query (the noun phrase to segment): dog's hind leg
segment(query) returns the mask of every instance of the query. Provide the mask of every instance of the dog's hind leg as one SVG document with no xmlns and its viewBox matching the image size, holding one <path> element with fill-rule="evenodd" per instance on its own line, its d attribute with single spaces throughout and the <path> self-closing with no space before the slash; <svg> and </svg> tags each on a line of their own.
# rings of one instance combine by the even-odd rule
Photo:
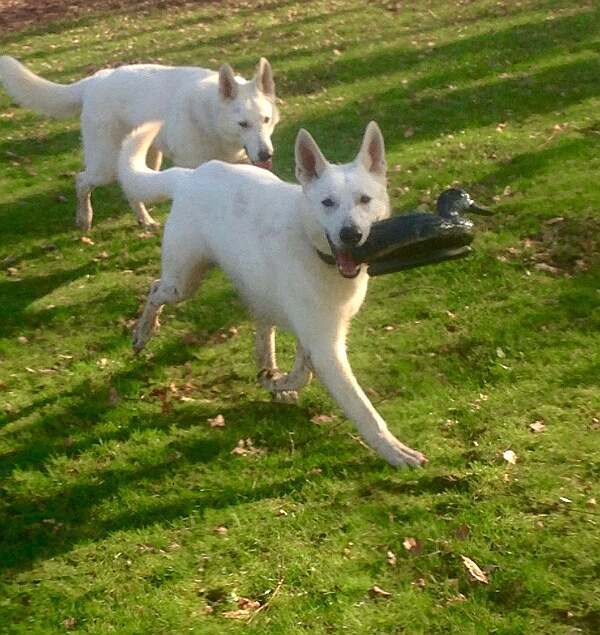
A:
<svg viewBox="0 0 600 635">
<path fill-rule="evenodd" d="M 191 259 L 188 254 L 178 254 L 169 248 L 168 237 L 166 237 L 163 246 L 163 266 L 162 277 L 151 285 L 150 292 L 144 309 L 134 329 L 133 342 L 133 348 L 136 353 L 142 349 L 153 334 L 157 332 L 160 325 L 159 316 L 165 304 L 176 304 L 194 295 L 201 283 L 202 277 L 208 266 L 204 259 L 197 256 Z M 166 252 L 169 256 L 165 257 Z"/>
<path fill-rule="evenodd" d="M 293 367 L 289 373 L 283 373 L 277 368 L 275 346 L 275 327 L 258 323 L 256 334 L 256 359 L 259 370 L 257 378 L 261 386 L 270 392 L 276 401 L 285 402 L 295 402 L 298 398 L 298 393 L 312 378 L 312 373 L 308 363 L 308 359 L 301 345 L 298 341 Z"/>
<path fill-rule="evenodd" d="M 91 203 L 91 193 L 94 185 L 89 180 L 86 171 L 83 171 L 77 174 L 76 179 L 77 208 L 76 215 L 76 224 L 83 232 L 87 232 L 91 229 L 93 216 L 93 209 Z"/>
<path fill-rule="evenodd" d="M 396 466 L 406 465 L 417 466 L 424 464 L 427 460 L 423 454 L 401 443 L 389 430 L 385 422 L 372 405 L 355 378 L 347 358 L 344 337 L 333 336 L 329 341 L 321 337 L 318 342 L 311 342 L 307 349 L 310 357 L 311 364 L 319 378 L 348 418 L 353 421 L 365 442 L 390 464 Z"/>
</svg>

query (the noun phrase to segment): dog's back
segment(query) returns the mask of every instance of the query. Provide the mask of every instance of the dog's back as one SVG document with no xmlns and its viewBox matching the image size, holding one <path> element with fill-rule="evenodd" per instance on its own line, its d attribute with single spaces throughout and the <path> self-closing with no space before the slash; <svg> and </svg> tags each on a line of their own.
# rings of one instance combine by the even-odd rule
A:
<svg viewBox="0 0 600 635">
<path fill-rule="evenodd" d="M 117 119 L 129 130 L 147 121 L 157 119 L 166 119 L 170 110 L 178 101 L 184 91 L 188 91 L 194 86 L 198 86 L 207 79 L 216 86 L 218 74 L 210 70 L 191 67 L 174 67 L 141 64 L 125 66 L 100 71 L 91 77 L 84 89 L 84 116 L 99 119 Z"/>
</svg>

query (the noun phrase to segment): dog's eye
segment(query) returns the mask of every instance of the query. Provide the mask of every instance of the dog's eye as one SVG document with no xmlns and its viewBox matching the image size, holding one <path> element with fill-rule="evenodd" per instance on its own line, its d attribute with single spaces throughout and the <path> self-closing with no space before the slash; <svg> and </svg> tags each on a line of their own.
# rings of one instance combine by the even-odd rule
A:
<svg viewBox="0 0 600 635">
<path fill-rule="evenodd" d="M 327 199 L 322 200 L 322 205 L 329 208 L 335 206 L 335 202 L 334 200 L 330 198 L 325 198 Z"/>
<path fill-rule="evenodd" d="M 265 124 L 269 123 L 270 121 L 270 117 L 266 116 L 263 120 Z"/>
<path fill-rule="evenodd" d="M 247 128 L 249 127 L 249 123 L 246 121 L 241 121 L 240 123 L 239 121 L 239 126 L 243 128 Z"/>
<path fill-rule="evenodd" d="M 369 203 L 372 200 L 371 197 L 365 194 L 363 194 L 360 198 L 360 203 L 365 205 Z"/>
</svg>

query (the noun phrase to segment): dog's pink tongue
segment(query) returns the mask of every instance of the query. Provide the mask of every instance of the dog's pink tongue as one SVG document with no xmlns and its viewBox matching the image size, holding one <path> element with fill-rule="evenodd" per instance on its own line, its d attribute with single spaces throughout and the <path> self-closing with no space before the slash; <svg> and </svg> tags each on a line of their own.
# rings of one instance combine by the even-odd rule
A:
<svg viewBox="0 0 600 635">
<path fill-rule="evenodd" d="M 268 170 L 272 170 L 272 160 L 270 159 L 266 161 L 259 161 L 254 164 L 257 167 Z"/>
<path fill-rule="evenodd" d="M 336 259 L 336 263 L 340 272 L 346 277 L 353 277 L 357 275 L 358 271 L 358 266 L 351 256 L 350 252 L 346 251 L 338 251 L 335 255 Z"/>
</svg>

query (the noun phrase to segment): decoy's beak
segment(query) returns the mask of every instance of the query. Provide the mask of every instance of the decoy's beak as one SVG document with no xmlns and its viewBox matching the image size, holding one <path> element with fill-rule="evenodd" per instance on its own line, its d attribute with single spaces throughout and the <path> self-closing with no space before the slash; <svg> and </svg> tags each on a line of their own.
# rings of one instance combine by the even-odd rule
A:
<svg viewBox="0 0 600 635">
<path fill-rule="evenodd" d="M 471 200 L 469 207 L 467 211 L 480 215 L 485 216 L 490 216 L 494 214 L 490 209 L 482 207 L 477 204 Z"/>
</svg>

